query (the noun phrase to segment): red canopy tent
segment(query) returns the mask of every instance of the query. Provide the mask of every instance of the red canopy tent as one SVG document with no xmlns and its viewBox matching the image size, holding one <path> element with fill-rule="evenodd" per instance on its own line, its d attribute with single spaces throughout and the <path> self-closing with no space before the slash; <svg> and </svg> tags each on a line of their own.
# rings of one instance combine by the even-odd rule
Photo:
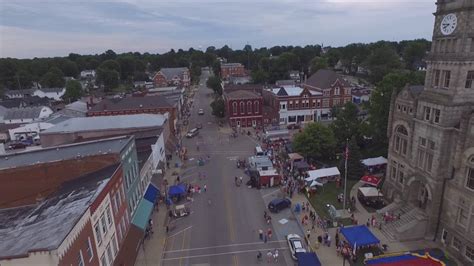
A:
<svg viewBox="0 0 474 266">
<path fill-rule="evenodd" d="M 376 176 L 368 175 L 366 175 L 361 178 L 361 182 L 362 182 L 369 185 L 376 187 L 380 184 L 381 180 L 381 178 Z"/>
</svg>

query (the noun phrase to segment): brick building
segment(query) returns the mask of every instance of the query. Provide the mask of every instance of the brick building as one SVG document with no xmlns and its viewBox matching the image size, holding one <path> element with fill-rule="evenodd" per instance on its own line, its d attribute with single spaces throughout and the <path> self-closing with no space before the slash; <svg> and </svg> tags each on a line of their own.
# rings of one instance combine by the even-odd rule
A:
<svg viewBox="0 0 474 266">
<path fill-rule="evenodd" d="M 179 68 L 163 68 L 155 74 L 153 78 L 153 82 L 155 87 L 160 87 L 179 86 L 186 87 L 190 86 L 191 81 L 189 69 L 185 67 L 181 67 Z"/>
<path fill-rule="evenodd" d="M 171 132 L 174 133 L 176 128 L 178 116 L 178 108 L 176 102 L 169 100 L 162 96 L 145 96 L 141 97 L 131 97 L 112 99 L 105 99 L 91 107 L 87 112 L 87 116 L 110 116 L 132 114 L 164 114 L 169 113 L 169 123 Z"/>
<path fill-rule="evenodd" d="M 225 80 L 229 79 L 231 77 L 241 77 L 246 76 L 245 66 L 240 63 L 222 63 L 220 69 L 220 74 L 222 79 Z"/>
<path fill-rule="evenodd" d="M 230 126 L 235 127 L 259 127 L 263 126 L 263 97 L 251 91 L 241 90 L 235 90 L 237 91 L 225 92 L 224 94 L 224 98 L 226 106 L 226 112 L 229 122 Z"/>
</svg>

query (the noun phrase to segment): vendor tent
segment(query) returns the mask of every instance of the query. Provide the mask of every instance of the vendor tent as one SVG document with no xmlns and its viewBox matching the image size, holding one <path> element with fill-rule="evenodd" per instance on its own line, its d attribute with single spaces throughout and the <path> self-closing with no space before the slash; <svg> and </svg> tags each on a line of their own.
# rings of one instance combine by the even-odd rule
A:
<svg viewBox="0 0 474 266">
<path fill-rule="evenodd" d="M 369 229 L 366 225 L 361 225 L 357 226 L 345 227 L 341 228 L 341 233 L 345 238 L 348 242 L 351 247 L 357 247 L 357 248 L 376 244 L 380 243 L 380 241 Z"/>
<path fill-rule="evenodd" d="M 310 181 L 316 180 L 320 178 L 327 177 L 339 176 L 340 174 L 340 173 L 337 167 L 334 167 L 330 168 L 325 168 L 316 170 L 308 171 L 309 178 L 304 179 L 309 182 Z"/>
<path fill-rule="evenodd" d="M 297 170 L 301 171 L 305 171 L 309 169 L 310 168 L 309 164 L 305 161 L 297 161 L 293 163 L 293 168 L 295 168 Z"/>
<path fill-rule="evenodd" d="M 293 161 L 297 161 L 302 160 L 305 158 L 298 153 L 291 153 L 289 154 L 288 155 L 290 160 Z"/>
<path fill-rule="evenodd" d="M 359 190 L 365 198 L 366 197 L 380 197 L 384 195 L 377 189 L 378 188 L 373 187 L 360 187 Z"/>
<path fill-rule="evenodd" d="M 370 175 L 366 175 L 362 177 L 361 180 L 362 183 L 370 185 L 376 187 L 380 184 L 381 180 L 381 178 L 376 176 Z"/>
<path fill-rule="evenodd" d="M 315 180 L 313 180 L 310 185 L 310 187 L 317 186 L 321 186 L 322 188 L 323 184 L 319 182 L 318 182 Z"/>
<path fill-rule="evenodd" d="M 168 195 L 171 197 L 178 196 L 184 194 L 186 192 L 186 188 L 184 184 L 180 184 L 178 185 L 170 186 L 168 191 Z"/>
<path fill-rule="evenodd" d="M 409 265 L 430 266 L 445 266 L 445 263 L 437 259 L 432 257 L 428 254 L 424 255 L 413 253 L 403 253 L 405 254 L 384 255 L 370 259 L 366 260 L 365 263 L 366 265 L 377 266 L 400 266 Z"/>
<path fill-rule="evenodd" d="M 298 266 L 320 266 L 322 265 L 316 253 L 312 252 L 297 252 L 296 255 L 298 262 Z"/>
<path fill-rule="evenodd" d="M 370 167 L 374 166 L 387 164 L 387 159 L 382 156 L 374 158 L 368 158 L 361 161 L 366 167 Z"/>
</svg>

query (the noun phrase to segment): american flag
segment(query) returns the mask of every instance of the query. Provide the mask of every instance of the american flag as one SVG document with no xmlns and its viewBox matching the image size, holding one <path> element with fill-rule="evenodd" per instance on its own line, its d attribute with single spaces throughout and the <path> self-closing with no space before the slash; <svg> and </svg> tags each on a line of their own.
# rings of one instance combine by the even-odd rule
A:
<svg viewBox="0 0 474 266">
<path fill-rule="evenodd" d="M 349 154 L 349 148 L 347 144 L 346 145 L 344 155 L 346 160 L 347 158 L 348 160 Z"/>
</svg>

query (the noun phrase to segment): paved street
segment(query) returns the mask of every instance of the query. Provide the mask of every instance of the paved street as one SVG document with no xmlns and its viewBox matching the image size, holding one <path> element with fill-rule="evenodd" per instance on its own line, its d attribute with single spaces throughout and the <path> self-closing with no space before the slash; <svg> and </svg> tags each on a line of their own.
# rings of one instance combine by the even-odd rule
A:
<svg viewBox="0 0 474 266">
<path fill-rule="evenodd" d="M 234 176 L 244 176 L 244 184 L 248 179 L 241 170 L 236 167 L 236 158 L 245 158 L 251 155 L 255 146 L 255 141 L 249 137 L 241 135 L 237 138 L 229 138 L 230 129 L 226 128 L 219 128 L 211 112 L 209 104 L 212 99 L 211 90 L 205 87 L 206 73 L 202 78 L 200 87 L 194 98 L 194 104 L 189 122 L 189 129 L 197 123 L 202 123 L 203 127 L 199 135 L 191 139 L 183 139 L 183 145 L 188 148 L 188 155 L 189 159 L 187 163 L 188 171 L 183 175 L 182 180 L 202 186 L 207 185 L 207 192 L 196 193 L 194 201 L 186 204 L 192 209 L 192 214 L 177 221 L 177 227 L 169 233 L 166 244 L 163 261 L 163 265 L 252 265 L 257 263 L 256 255 L 259 250 L 264 254 L 269 250 L 279 249 L 279 262 L 273 264 L 282 265 L 293 265 L 283 233 L 278 232 L 303 234 L 294 230 L 299 230 L 294 220 L 283 224 L 278 223 L 279 219 L 284 218 L 290 221 L 292 216 L 290 211 L 280 213 L 278 217 L 273 217 L 273 223 L 278 231 L 271 227 L 274 232 L 272 239 L 265 243 L 259 239 L 258 229 L 267 230 L 269 226 L 264 222 L 263 215 L 267 201 L 279 193 L 272 193 L 276 189 L 268 190 L 262 190 L 250 189 L 245 186 L 236 187 L 234 183 Z M 210 160 L 203 166 L 197 166 L 197 159 L 206 157 L 210 154 Z M 200 116 L 197 113 L 199 108 L 204 109 L 205 114 Z M 199 179 L 198 173 L 204 174 L 205 178 Z M 195 146 L 199 144 L 199 152 Z"/>
</svg>

